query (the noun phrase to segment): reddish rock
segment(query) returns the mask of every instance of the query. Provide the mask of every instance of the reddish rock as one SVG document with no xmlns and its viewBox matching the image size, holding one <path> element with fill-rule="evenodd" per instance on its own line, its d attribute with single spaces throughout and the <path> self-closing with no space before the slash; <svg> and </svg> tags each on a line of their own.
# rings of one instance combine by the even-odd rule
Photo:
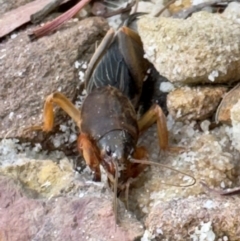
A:
<svg viewBox="0 0 240 241">
<path fill-rule="evenodd" d="M 45 240 L 52 241 L 73 240 L 71 241 L 86 240 L 103 240 L 130 241 L 142 235 L 143 231 L 140 223 L 125 213 L 121 206 L 119 219 L 121 223 L 115 228 L 115 218 L 112 206 L 112 198 L 106 194 L 99 197 L 92 195 L 83 198 L 75 197 L 60 197 L 46 200 L 40 199 L 34 199 L 35 196 L 33 192 L 24 190 L 20 182 L 0 176 L 0 188 L 1 192 L 0 199 L 0 240 L 5 241 L 9 240 L 14 241 L 41 241 Z"/>
<path fill-rule="evenodd" d="M 239 224 L 240 220 L 239 215 L 235 215 L 240 212 L 239 201 L 239 197 L 213 197 L 202 196 L 200 197 L 191 197 L 184 199 L 173 200 L 167 203 L 159 202 L 151 211 L 146 221 L 146 225 L 149 231 L 159 239 L 156 240 L 169 240 L 180 241 L 201 240 L 192 238 L 207 235 L 209 235 L 209 239 L 200 239 L 202 240 L 218 240 L 218 238 L 228 237 L 228 240 L 235 241 L 240 240 L 240 229 Z M 203 226 L 207 224 L 208 222 L 211 227 L 209 230 L 204 230 Z M 215 236 L 215 239 L 211 238 Z"/>
</svg>

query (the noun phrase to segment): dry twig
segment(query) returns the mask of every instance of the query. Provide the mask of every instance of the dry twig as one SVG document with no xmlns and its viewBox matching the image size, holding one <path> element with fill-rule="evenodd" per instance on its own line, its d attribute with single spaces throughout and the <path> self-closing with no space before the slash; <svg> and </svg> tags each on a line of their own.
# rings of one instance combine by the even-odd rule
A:
<svg viewBox="0 0 240 241">
<path fill-rule="evenodd" d="M 56 8 L 62 4 L 64 0 L 54 0 L 52 1 L 45 6 L 39 11 L 33 14 L 32 14 L 30 18 L 32 23 L 37 24 L 35 23 L 40 23 L 44 18 Z"/>
<path fill-rule="evenodd" d="M 40 37 L 44 36 L 55 30 L 59 27 L 65 22 L 70 19 L 81 10 L 84 6 L 88 4 L 91 0 L 82 0 L 73 7 L 63 14 L 56 18 L 52 21 L 48 23 L 47 22 L 44 26 L 37 29 L 33 31 L 33 33 L 29 35 L 30 39 L 33 40 Z"/>
<path fill-rule="evenodd" d="M 37 38 L 39 38 L 46 35 L 55 30 L 59 27 L 65 22 L 70 19 L 79 11 L 90 2 L 92 1 L 90 0 L 82 0 L 66 12 L 61 15 L 52 21 L 37 29 L 33 31 L 34 32 L 28 36 L 33 40 Z M 42 19 L 57 6 L 64 0 L 55 0 L 49 4 L 43 8 L 43 9 L 32 16 L 33 21 L 37 21 L 37 22 Z M 133 5 L 135 4 L 136 0 L 131 0 L 133 1 L 126 6 L 126 7 L 118 9 L 114 11 L 107 13 L 102 14 L 101 16 L 106 18 L 119 14 L 130 11 Z"/>
<path fill-rule="evenodd" d="M 1 38 L 10 33 L 17 28 L 29 22 L 30 20 L 30 16 L 37 11 L 38 11 L 51 1 L 52 0 L 36 0 L 34 1 L 26 4 L 3 14 L 0 18 L 0 38 Z"/>
<path fill-rule="evenodd" d="M 202 182 L 200 182 L 201 184 L 207 192 L 223 196 L 233 195 L 240 194 L 240 187 L 235 188 L 226 190 L 218 190 L 210 188 L 206 183 Z"/>
</svg>

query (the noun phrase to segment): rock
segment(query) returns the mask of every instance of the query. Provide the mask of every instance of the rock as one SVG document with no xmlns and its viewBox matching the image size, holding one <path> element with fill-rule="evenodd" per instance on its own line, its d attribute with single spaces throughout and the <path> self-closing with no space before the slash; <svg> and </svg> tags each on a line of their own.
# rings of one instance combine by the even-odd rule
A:
<svg viewBox="0 0 240 241">
<path fill-rule="evenodd" d="M 64 192 L 71 190 L 74 179 L 74 172 L 73 167 L 67 159 L 63 159 L 59 161 L 59 165 L 51 160 L 30 160 L 26 158 L 20 163 L 6 166 L 0 166 L 0 173 L 5 175 L 19 180 L 23 184 L 25 188 L 33 190 L 37 193 L 39 197 L 44 197 L 48 198 L 59 195 Z"/>
<path fill-rule="evenodd" d="M 115 219 L 112 207 L 112 201 L 110 197 L 107 193 L 102 193 L 101 197 L 92 195 L 84 197 L 72 196 L 60 196 L 56 198 L 48 199 L 35 199 L 33 195 L 29 192 L 27 194 L 19 181 L 0 176 L 0 191 L 5 194 L 0 196 L 0 213 L 1 217 L 0 228 L 0 240 L 5 241 L 9 240 L 14 241 L 27 241 L 34 240 L 38 241 L 43 240 L 53 241 L 71 240 L 75 241 L 80 240 L 91 240 L 95 241 L 102 240 L 113 240 L 120 241 L 122 240 L 131 241 L 143 234 L 143 230 L 140 223 L 128 215 L 123 210 L 121 205 L 121 213 L 119 225 L 115 226 Z"/>
<path fill-rule="evenodd" d="M 240 73 L 240 25 L 231 20 L 225 18 L 219 14 L 213 14 L 206 12 L 197 12 L 187 19 L 178 19 L 159 17 L 161 18 L 155 18 L 148 16 L 143 16 L 138 22 L 138 30 L 143 42 L 146 53 L 146 57 L 155 65 L 160 74 L 164 76 L 172 82 L 177 83 L 225 83 L 235 81 L 239 79 Z"/>
<path fill-rule="evenodd" d="M 232 141 L 228 135 L 231 131 L 231 128 L 223 125 L 213 130 L 205 130 L 205 132 L 200 131 L 196 122 L 186 122 L 185 124 L 181 122 L 177 122 L 169 124 L 170 140 L 171 146 L 179 146 L 184 147 L 186 151 L 180 154 L 159 153 L 159 145 L 157 137 L 157 132 L 156 128 L 149 129 L 147 133 L 144 133 L 139 143 L 147 148 L 149 155 L 149 160 L 162 164 L 168 167 L 152 165 L 132 184 L 136 186 L 131 191 L 129 196 L 130 210 L 135 210 L 140 217 L 147 216 L 152 212 L 153 207 L 160 202 L 169 202 L 181 198 L 185 198 L 202 195 L 205 191 L 199 181 L 203 181 L 210 187 L 218 189 L 234 188 L 240 186 L 239 178 L 240 168 L 239 161 L 240 153 L 232 147 Z M 181 174 L 176 171 L 170 170 L 167 167 L 184 172 L 186 175 Z M 193 183 L 191 176 L 196 179 L 196 183 L 191 186 L 186 186 Z M 168 116 L 168 125 L 171 120 Z"/>
<path fill-rule="evenodd" d="M 190 0 L 177 0 L 177 1 L 170 5 L 169 7 L 169 11 L 173 14 L 178 12 L 191 6 L 192 5 L 192 1 Z"/>
<path fill-rule="evenodd" d="M 32 153 L 31 146 L 23 147 L 14 147 L 14 154 L 6 145 L 2 148 L 2 142 L 11 141 L 3 139 L 0 144 L 0 173 L 4 174 L 4 188 L 1 187 L 1 175 L 0 179 L 0 189 L 5 194 L 0 196 L 0 240 L 53 240 L 111 240 L 134 240 L 142 236 L 144 231 L 140 222 L 131 213 L 126 211 L 122 204 L 119 200 L 119 223 L 115 231 L 113 205 L 113 193 L 108 189 L 105 175 L 101 183 L 92 183 L 90 173 L 85 169 L 78 174 L 74 171 L 72 166 L 64 156 L 58 152 L 52 153 L 41 151 L 39 146 L 32 147 L 37 153 Z M 146 240 L 151 231 L 158 239 L 162 238 L 161 233 L 171 240 L 170 231 L 175 235 L 176 231 L 178 240 L 187 240 L 184 235 L 186 230 L 190 232 L 189 237 L 201 239 L 200 231 L 213 237 L 223 238 L 222 231 L 215 233 L 215 220 L 210 219 L 216 214 L 201 212 L 202 216 L 198 216 L 198 204 L 207 210 L 218 203 L 218 198 L 207 197 L 203 206 L 199 204 L 198 199 L 205 191 L 199 183 L 201 179 L 211 187 L 220 188 L 239 186 L 239 152 L 232 148 L 230 138 L 225 134 L 230 127 L 222 126 L 213 130 L 208 129 L 209 123 L 202 123 L 201 128 L 206 133 L 202 133 L 197 123 L 186 120 L 185 123 L 173 121 L 171 114 L 167 118 L 171 145 L 186 146 L 186 152 L 179 154 L 168 154 L 159 156 L 159 145 L 155 125 L 142 135 L 143 145 L 149 150 L 149 159 L 175 168 L 188 174 L 186 176 L 167 169 L 163 167 L 152 166 L 144 171 L 130 187 L 129 200 L 130 210 L 136 214 L 138 219 L 142 221 L 146 219 L 147 230 L 142 240 Z M 30 44 L 35 45 L 53 39 L 49 48 L 57 63 L 64 62 L 67 73 L 66 79 L 73 82 L 70 89 L 69 85 L 62 87 L 64 92 L 70 97 L 76 96 L 78 91 L 74 89 L 79 80 L 72 73 L 78 74 L 74 68 L 83 63 L 77 62 L 78 55 L 75 51 L 77 44 L 77 35 L 86 36 L 81 31 L 92 31 L 84 24 L 91 20 L 94 27 L 93 19 L 80 22 L 74 31 L 74 50 L 67 46 L 69 53 L 63 46 L 68 30 L 63 29 L 59 32 Z M 225 92 L 225 88 L 217 87 L 214 92 L 207 87 L 194 88 L 191 91 L 187 87 L 179 89 L 192 95 L 192 99 L 188 102 L 194 102 L 197 97 L 197 92 L 201 90 L 206 96 L 200 95 L 199 102 L 201 106 L 194 109 L 190 103 L 187 110 L 183 108 L 182 112 L 187 113 L 194 111 L 196 117 L 200 119 L 212 112 L 213 107 L 208 107 L 205 101 L 216 103 L 220 100 L 219 96 Z M 45 92 L 36 97 L 34 92 L 31 98 L 36 107 L 40 106 L 36 113 L 36 121 L 24 124 L 28 126 L 32 124 L 41 124 L 42 98 L 54 90 L 40 81 L 32 91 L 43 85 Z M 58 139 L 54 133 L 53 138 L 53 144 L 57 146 L 69 142 L 69 136 Z M 186 221 L 178 218 L 184 217 L 187 206 L 193 210 L 187 210 L 192 212 L 191 221 L 186 222 L 186 226 L 179 226 Z M 192 187 L 178 187 L 164 184 L 164 182 L 176 185 L 190 184 L 192 180 L 189 175 L 193 175 L 198 182 Z M 52 77 L 42 76 L 45 82 L 54 84 L 56 90 L 60 87 L 59 82 L 53 83 L 58 73 Z M 64 54 L 64 61 L 57 59 L 61 57 L 58 47 L 51 47 L 57 41 L 61 43 L 61 50 Z M 73 128 L 72 124 L 67 125 L 65 121 L 60 128 L 63 133 Z M 159 204 L 170 215 L 166 218 L 163 212 L 158 212 Z M 33 78 L 37 75 L 38 82 L 42 74 L 40 70 L 32 75 L 27 75 Z M 42 140 L 47 139 L 45 135 L 37 134 L 36 140 Z M 9 113 L 8 117 L 19 125 L 14 119 L 15 113 Z M 24 111 L 31 114 L 29 105 L 25 105 Z M 55 72 L 66 73 L 61 71 L 50 61 L 53 65 Z M 95 37 L 102 37 L 102 30 L 95 30 L 99 33 Z M 165 84 L 158 91 L 169 90 Z M 35 64 L 41 63 L 43 66 L 43 60 L 39 57 Z M 179 211 L 172 203 L 179 203 Z M 13 41 L 2 43 L 1 48 Z M 156 224 L 165 222 L 163 228 Z M 197 225 L 201 226 L 199 230 L 194 231 Z M 172 224 L 172 229 L 168 232 L 168 227 Z M 191 200 L 191 206 L 185 200 Z M 172 211 L 173 220 L 169 219 Z M 16 77 L 15 82 L 22 80 Z M 16 39 L 24 35 L 20 33 Z M 236 202 L 235 212 L 238 212 Z M 154 212 L 160 215 L 154 217 Z M 80 45 L 81 50 L 86 46 Z M 29 44 L 25 38 L 25 45 Z M 92 54 L 92 47 L 88 54 Z M 182 199 L 185 204 L 180 205 Z M 67 22 L 72 26 L 73 22 Z M 48 72 L 43 71 L 46 76 Z M 103 25 L 99 24 L 98 29 Z M 175 110 L 181 108 L 177 106 Z M 223 210 L 227 210 L 226 205 Z M 182 212 L 179 216 L 177 212 Z M 81 53 L 85 53 L 86 49 Z M 59 64 L 59 68 L 63 65 Z"/>
<path fill-rule="evenodd" d="M 239 226 L 240 219 L 238 215 L 236 215 L 240 210 L 238 203 L 239 203 L 240 199 L 239 197 L 216 197 L 201 196 L 197 197 L 191 197 L 184 199 L 173 200 L 167 203 L 166 203 L 160 201 L 157 205 L 153 207 L 146 221 L 147 230 L 159 240 L 165 241 L 170 240 L 178 241 L 187 240 L 206 240 L 210 241 L 219 240 L 227 240 L 236 241 L 240 239 Z"/>
<path fill-rule="evenodd" d="M 9 0 L 1 0 L 0 2 L 1 6 L 0 11 L 0 15 L 1 15 L 5 13 L 6 13 L 6 12 L 21 6 L 33 1 L 34 0 L 15 0 L 17 1 Z"/>
<path fill-rule="evenodd" d="M 231 137 L 233 147 L 240 151 L 240 101 L 238 100 L 236 104 L 234 104 L 230 110 L 231 117 L 232 131 L 232 135 L 230 135 L 230 139 Z"/>
<path fill-rule="evenodd" d="M 118 224 L 115 231 L 115 216 L 113 208 L 113 191 L 108 187 L 107 176 L 102 170 L 102 182 L 98 183 L 92 181 L 92 175 L 88 168 L 83 168 L 79 173 L 74 170 L 72 162 L 58 151 L 48 152 L 37 149 L 33 149 L 25 144 L 22 145 L 13 140 L 8 139 L 0 141 L 0 188 L 2 195 L 0 195 L 0 240 L 21 240 L 25 241 L 36 240 L 72 240 L 88 240 L 133 240 L 143 234 L 143 226 L 131 213 L 127 212 L 122 202 L 118 199 Z"/>
<path fill-rule="evenodd" d="M 27 127 L 34 125 L 41 125 L 44 100 L 49 94 L 55 91 L 60 91 L 73 101 L 79 93 L 78 87 L 80 83 L 79 78 L 82 79 L 84 74 L 81 70 L 85 71 L 87 63 L 95 50 L 95 43 L 104 36 L 108 28 L 107 22 L 103 18 L 95 17 L 83 20 L 79 22 L 71 21 L 64 25 L 62 29 L 51 35 L 37 40 L 33 42 L 30 41 L 26 31 L 18 34 L 16 38 L 10 39 L 0 45 L 0 51 L 1 55 L 0 62 L 0 71 L 2 84 L 0 88 L 0 100 L 2 104 L 0 108 L 0 115 L 1 119 L 0 130 L 0 139 L 5 136 L 23 139 L 33 139 L 40 142 L 48 140 L 47 136 L 40 133 L 35 137 L 32 132 L 27 133 L 22 130 Z"/>
<path fill-rule="evenodd" d="M 151 13 L 150 11 L 151 16 L 155 16 L 155 14 L 160 12 L 165 6 L 166 5 L 164 5 L 162 0 L 156 0 L 155 3 L 154 8 L 153 6 Z M 167 9 L 165 10 L 161 13 L 162 18 L 163 17 L 170 17 L 170 13 L 168 9 Z"/>
<path fill-rule="evenodd" d="M 137 12 L 146 12 L 148 13 L 152 11 L 154 4 L 150 2 L 144 2 L 140 1 L 137 6 Z M 136 6 L 135 4 L 132 9 L 131 14 L 132 14 L 134 9 Z"/>
<path fill-rule="evenodd" d="M 233 104 L 235 105 L 231 108 L 230 113 L 231 111 L 231 119 L 232 123 L 240 123 L 240 102 L 239 99 L 236 104 Z"/>
<path fill-rule="evenodd" d="M 183 88 L 178 88 L 171 92 L 169 94 L 167 98 L 167 105 L 169 113 L 176 119 L 187 120 L 203 120 L 211 116 L 217 108 L 219 104 L 222 97 L 227 90 L 227 88 L 223 87 L 181 87 Z"/>
<path fill-rule="evenodd" d="M 239 14 L 240 8 L 240 4 L 237 2 L 230 2 L 226 8 L 223 13 L 223 16 L 229 19 L 231 19 L 237 23 L 240 23 L 239 21 L 240 19 L 240 12 Z"/>
<path fill-rule="evenodd" d="M 163 2 L 162 0 L 158 0 L 153 3 L 151 2 L 146 2 L 142 1 L 138 2 L 137 12 L 143 12 L 150 13 L 151 16 L 153 16 L 164 8 Z M 162 16 L 167 17 L 171 16 L 167 8 L 161 15 Z M 135 4 L 132 9 L 131 13 L 133 13 L 135 6 Z"/>
<path fill-rule="evenodd" d="M 235 104 L 237 104 L 238 101 L 240 97 L 239 89 L 240 91 L 240 85 L 238 84 L 224 96 L 217 110 L 215 118 L 217 123 L 218 122 L 224 123 L 230 125 L 232 124 L 231 115 L 231 110 Z"/>
</svg>

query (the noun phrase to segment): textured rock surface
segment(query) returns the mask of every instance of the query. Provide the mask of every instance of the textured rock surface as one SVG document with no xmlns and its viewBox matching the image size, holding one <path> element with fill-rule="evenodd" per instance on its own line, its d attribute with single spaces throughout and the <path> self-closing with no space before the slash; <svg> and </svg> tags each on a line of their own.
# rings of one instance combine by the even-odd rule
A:
<svg viewBox="0 0 240 241">
<path fill-rule="evenodd" d="M 231 19 L 237 23 L 239 24 L 240 14 L 240 3 L 236 2 L 233 2 L 229 3 L 229 4 L 225 10 L 223 14 L 225 18 Z"/>
<path fill-rule="evenodd" d="M 28 3 L 34 1 L 32 0 L 15 0 L 17 1 L 9 0 L 0 0 L 0 4 L 1 6 L 0 11 L 0 15 L 6 13 L 6 12 L 21 6 Z"/>
<path fill-rule="evenodd" d="M 102 193 L 101 197 L 95 196 L 94 195 L 80 198 L 76 196 L 68 197 L 59 196 L 58 198 L 48 199 L 34 199 L 34 195 L 31 191 L 27 191 L 22 188 L 22 184 L 18 181 L 14 181 L 3 176 L 0 176 L 0 191 L 5 194 L 0 196 L 0 214 L 1 218 L 0 227 L 0 240 L 5 241 L 9 240 L 14 241 L 24 241 L 37 240 L 41 241 L 45 240 L 52 241 L 73 240 L 71 241 L 84 240 L 90 240 L 95 241 L 102 240 L 107 241 L 112 240 L 121 241 L 123 240 L 130 241 L 142 235 L 143 231 L 141 224 L 122 211 L 120 224 L 115 228 L 115 218 L 113 213 L 111 197 L 107 193 Z"/>
<path fill-rule="evenodd" d="M 139 1 L 137 9 L 137 12 L 144 12 L 148 13 L 152 16 L 155 16 L 155 14 L 162 10 L 164 6 L 162 0 L 158 0 L 150 2 L 144 1 Z M 161 14 L 161 16 L 168 17 L 171 15 L 167 9 Z M 134 5 L 133 9 L 134 9 L 135 5 Z M 131 11 L 133 12 L 133 10 Z"/>
<path fill-rule="evenodd" d="M 138 29 L 143 42 L 147 57 L 155 66 L 160 73 L 171 81 L 179 83 L 220 83 L 238 80 L 240 75 L 240 26 L 233 21 L 225 18 L 219 14 L 213 14 L 205 12 L 194 13 L 190 18 L 185 20 L 181 19 L 163 18 L 164 17 L 156 18 L 145 16 L 140 19 L 138 23 Z"/>
<path fill-rule="evenodd" d="M 231 125 L 230 124 L 232 123 L 231 116 L 231 110 L 236 103 L 237 103 L 240 98 L 240 85 L 238 85 L 235 87 L 224 96 L 222 101 L 221 102 L 216 113 L 216 121 L 219 122 L 223 123 Z"/>
<path fill-rule="evenodd" d="M 232 132 L 231 139 L 232 137 L 232 143 L 235 148 L 239 151 L 240 151 L 240 100 L 238 99 L 237 103 L 236 103 L 231 107 L 230 112 L 231 122 L 233 131 Z"/>
<path fill-rule="evenodd" d="M 170 129 L 170 135 L 171 142 L 175 141 L 178 145 L 186 148 L 186 152 L 177 155 L 172 153 L 167 155 L 163 154 L 159 156 L 157 139 L 156 134 L 156 129 L 152 128 L 147 134 L 143 136 L 143 144 L 147 147 L 150 154 L 150 160 L 169 166 L 193 176 L 197 181 L 195 185 L 188 187 L 177 187 L 174 185 L 184 185 L 192 183 L 191 178 L 163 167 L 152 166 L 138 178 L 135 184 L 137 188 L 133 189 L 130 195 L 130 199 L 135 198 L 131 203 L 133 209 L 140 209 L 146 216 L 159 201 L 167 202 L 181 198 L 186 198 L 190 196 L 197 196 L 203 194 L 205 191 L 199 181 L 203 181 L 212 187 L 225 189 L 239 186 L 240 182 L 239 177 L 240 170 L 239 159 L 239 152 L 233 149 L 231 139 L 225 134 L 231 128 L 223 126 L 211 131 L 205 130 L 203 134 L 202 131 L 198 131 L 196 123 L 191 122 L 185 125 L 180 122 L 176 122 Z M 173 184 L 171 185 L 165 185 L 164 183 Z"/>
<path fill-rule="evenodd" d="M 86 64 L 95 50 L 95 43 L 104 36 L 108 27 L 106 20 L 96 17 L 87 19 L 79 22 L 70 22 L 64 25 L 62 29 L 54 34 L 32 42 L 28 39 L 27 31 L 19 33 L 15 39 L 10 39 L 6 42 L 0 43 L 0 72 L 1 76 L 0 99 L 1 103 L 0 110 L 1 125 L 0 123 L 0 138 L 3 138 L 8 132 L 8 137 L 26 138 L 26 133 L 22 132 L 24 128 L 34 125 L 38 125 L 42 123 L 42 112 L 45 97 L 51 93 L 58 90 L 62 92 L 72 100 L 77 96 L 78 92 L 79 80 L 78 71 L 75 67 L 75 61 L 79 59 Z M 42 135 L 38 135 L 34 140 L 42 141 L 47 138 Z"/>
<path fill-rule="evenodd" d="M 240 231 L 239 224 L 240 220 L 239 215 L 235 215 L 240 212 L 240 208 L 238 204 L 240 200 L 240 197 L 213 197 L 202 196 L 198 197 L 192 197 L 185 199 L 174 200 L 167 203 L 159 202 L 151 211 L 147 219 L 146 224 L 151 233 L 153 233 L 158 239 L 163 241 L 170 240 L 178 241 L 207 240 L 219 240 L 218 238 L 229 238 L 220 240 L 226 240 L 236 241 L 240 239 Z M 206 225 L 209 222 L 211 229 L 206 229 L 208 225 Z M 205 224 L 205 230 L 200 226 L 204 227 Z"/>
<path fill-rule="evenodd" d="M 192 1 L 190 0 L 179 0 L 181 1 L 177 1 L 169 6 L 169 10 L 171 13 L 175 13 L 183 9 L 190 7 L 192 5 Z"/>
<path fill-rule="evenodd" d="M 39 197 L 46 197 L 48 198 L 59 195 L 66 192 L 71 190 L 72 184 L 74 180 L 74 174 L 72 166 L 69 162 L 69 160 L 65 159 L 60 160 L 59 165 L 51 160 L 30 160 L 26 159 L 20 163 L 16 165 L 12 165 L 4 166 L 0 167 L 0 173 L 1 173 L 7 176 L 12 177 L 19 180 L 24 186 L 26 188 L 36 191 Z"/>
<path fill-rule="evenodd" d="M 76 173 L 67 159 L 58 152 L 50 153 L 41 150 L 41 146 L 37 145 L 33 148 L 29 145 L 23 146 L 10 140 L 1 140 L 0 145 L 0 173 L 12 178 L 0 178 L 0 200 L 0 240 L 35 240 L 94 240 L 134 240 L 143 234 L 144 229 L 119 200 L 119 225 L 115 231 L 112 198 L 112 192 L 108 189 L 105 174 L 101 183 L 95 183 L 91 181 L 91 173 L 84 168 L 80 170 L 80 174 Z M 199 122 L 176 122 L 168 115 L 168 123 L 171 145 L 186 146 L 186 152 L 179 154 L 168 153 L 159 155 L 159 147 L 155 125 L 143 135 L 141 143 L 148 149 L 150 160 L 171 166 L 192 175 L 197 179 L 197 183 L 191 187 L 180 187 L 165 185 L 164 182 L 183 185 L 192 182 L 189 177 L 161 167 L 151 166 L 130 186 L 129 201 L 130 210 L 134 212 L 141 221 L 147 219 L 146 223 L 148 230 L 160 240 L 200 240 L 207 233 L 218 238 L 223 238 L 225 234 L 232 240 L 240 235 L 237 227 L 239 198 L 234 199 L 213 197 L 208 193 L 208 197 L 202 196 L 205 191 L 198 181 L 202 180 L 212 187 L 225 189 L 231 187 L 239 186 L 239 164 L 240 154 L 232 146 L 230 135 L 233 129 L 224 125 L 211 131 L 207 129 L 211 122 L 206 120 Z M 11 128 L 13 124 L 22 127 L 22 125 L 40 124 L 43 99 L 46 95 L 59 88 L 71 98 L 76 94 L 75 88 L 79 82 L 79 77 L 74 65 L 80 53 L 83 60 L 87 60 L 94 50 L 93 43 L 102 37 L 104 30 L 100 28 L 107 28 L 106 23 L 102 20 L 94 18 L 78 23 L 69 22 L 61 31 L 33 43 L 28 42 L 26 33 L 20 33 L 16 38 L 0 44 L 0 58 L 3 77 L 5 72 L 14 77 L 7 84 L 8 88 L 2 88 L 0 97 L 7 98 L 6 92 L 11 90 L 15 93 L 24 92 L 21 83 L 21 78 L 36 79 L 35 86 L 24 93 L 26 100 L 20 99 L 19 104 L 27 102 L 23 110 L 20 104 L 19 111 L 15 106 L 15 95 L 11 95 L 7 114 L 3 115 L 6 126 L 5 135 L 9 130 L 18 136 L 18 132 Z M 198 114 L 205 116 L 210 113 L 215 105 L 219 100 L 221 94 L 225 92 L 225 88 L 219 88 L 212 92 L 207 88 L 200 87 L 191 89 L 183 88 L 190 96 L 187 109 L 182 108 L 182 114 L 193 112 L 198 119 L 202 118 Z M 18 65 L 8 65 L 23 57 L 28 70 L 24 73 Z M 46 51 L 36 50 L 36 54 L 30 49 L 30 53 L 24 51 L 24 46 L 34 45 L 35 49 L 44 44 Z M 187 97 L 181 99 L 177 95 L 173 98 L 176 103 L 174 114 L 179 115 L 177 110 L 181 109 L 177 102 L 185 101 Z M 11 53 L 10 48 L 15 49 L 17 45 L 21 46 L 17 56 L 5 55 L 6 49 Z M 39 55 L 46 56 L 50 59 L 48 63 L 53 66 L 48 69 L 43 68 L 45 59 Z M 16 113 L 26 115 L 26 120 L 15 119 Z M 25 59 L 30 60 L 34 63 L 38 71 L 34 70 Z M 69 145 L 69 138 L 65 136 L 62 143 Z M 39 133 L 36 140 L 40 141 L 46 138 Z M 199 94 L 198 100 L 197 89 L 202 91 L 206 96 Z M 38 94 L 39 88 L 44 88 L 44 92 Z M 13 67 L 7 71 L 2 70 L 9 66 Z M 61 130 L 73 127 L 61 126 Z M 203 223 L 209 224 L 207 231 Z M 35 120 L 28 120 L 34 114 Z M 65 81 L 72 84 L 64 86 Z M 93 39 L 86 33 L 92 33 Z M 238 107 L 234 106 L 233 114 Z M 228 223 L 224 225 L 224 217 Z M 10 112 L 13 105 L 14 113 Z M 73 45 L 67 46 L 68 41 Z M 170 51 L 165 48 L 164 53 Z M 95 34 L 91 32 L 94 27 Z M 57 74 L 52 77 L 52 72 Z M 73 34 L 73 40 L 69 40 Z M 196 76 L 197 82 L 200 76 Z M 78 40 L 83 37 L 84 41 Z M 199 231 L 195 230 L 199 226 Z"/>
<path fill-rule="evenodd" d="M 219 104 L 222 97 L 227 90 L 227 88 L 223 87 L 191 87 L 193 88 L 187 87 L 183 87 L 175 90 L 170 93 L 167 98 L 167 105 L 169 112 L 175 119 L 188 120 L 202 120 L 210 117 L 217 108 Z"/>
</svg>

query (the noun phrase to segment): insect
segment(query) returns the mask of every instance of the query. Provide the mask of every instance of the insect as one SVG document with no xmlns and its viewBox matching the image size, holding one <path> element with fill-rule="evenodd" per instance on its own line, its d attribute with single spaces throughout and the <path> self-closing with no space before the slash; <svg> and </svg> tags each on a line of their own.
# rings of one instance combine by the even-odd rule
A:
<svg viewBox="0 0 240 241">
<path fill-rule="evenodd" d="M 149 67 L 149 63 L 144 57 L 144 52 L 141 40 L 138 34 L 126 26 L 123 26 L 115 33 L 111 28 L 104 38 L 90 62 L 85 77 L 85 85 L 87 94 L 80 111 L 73 105 L 68 98 L 59 92 L 52 93 L 46 98 L 43 115 L 44 117 L 43 126 L 33 127 L 35 130 L 40 129 L 47 132 L 52 130 L 54 122 L 53 104 L 60 106 L 76 123 L 80 131 L 80 134 L 77 141 L 78 150 L 82 153 L 87 165 L 92 169 L 94 181 L 100 181 L 101 177 L 100 164 L 104 168 L 108 176 L 108 182 L 113 189 L 116 197 L 119 192 L 126 188 L 132 178 L 137 177 L 148 164 L 160 165 L 159 164 L 148 161 L 148 154 L 146 148 L 137 146 L 137 143 L 140 136 L 149 126 L 156 122 L 160 149 L 164 151 L 174 151 L 180 149 L 177 147 L 170 147 L 168 143 L 168 133 L 166 123 L 165 116 L 159 105 L 155 104 L 144 114 L 138 120 L 137 115 L 143 90 L 144 80 Z M 117 206 L 115 197 L 115 213 Z"/>
</svg>

